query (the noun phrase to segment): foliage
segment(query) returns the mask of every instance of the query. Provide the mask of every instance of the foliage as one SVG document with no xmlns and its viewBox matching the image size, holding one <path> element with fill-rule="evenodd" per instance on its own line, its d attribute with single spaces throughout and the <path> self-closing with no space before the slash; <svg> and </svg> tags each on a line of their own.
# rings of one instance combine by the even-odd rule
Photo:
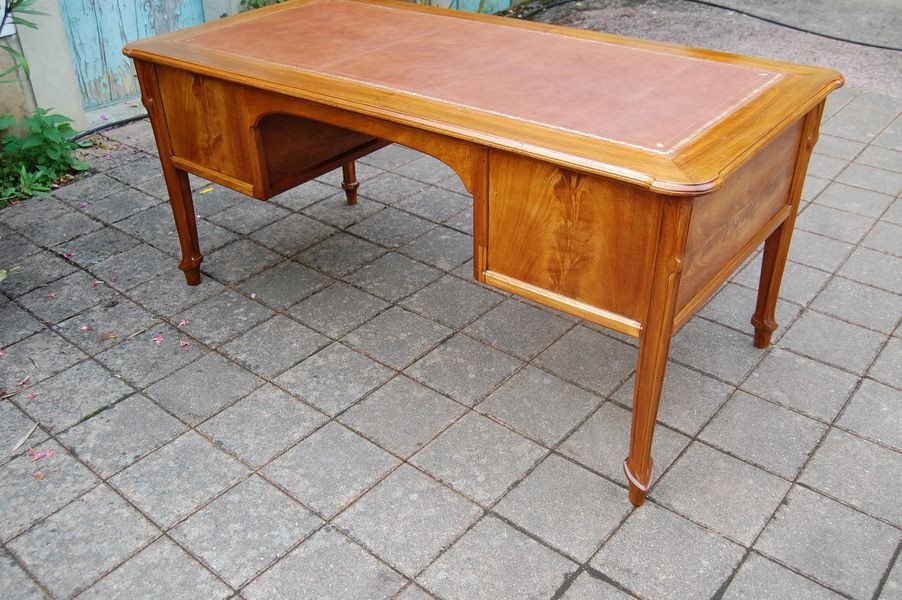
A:
<svg viewBox="0 0 902 600">
<path fill-rule="evenodd" d="M 0 18 L 0 31 L 9 21 L 18 26 L 36 29 L 38 25 L 20 15 L 34 15 L 43 16 L 47 14 L 34 9 L 33 5 L 38 0 L 3 0 L 2 11 Z M 29 67 L 25 57 L 7 43 L 0 44 L 0 49 L 9 54 L 14 64 L 0 74 L 0 81 L 9 75 L 14 75 L 20 68 L 28 77 L 29 73 Z"/>
<path fill-rule="evenodd" d="M 23 132 L 22 136 L 7 133 L 0 140 L 0 206 L 10 199 L 24 198 L 49 191 L 57 180 L 70 173 L 88 169 L 89 165 L 75 158 L 74 151 L 81 145 L 70 140 L 76 133 L 69 124 L 72 119 L 58 114 L 51 114 L 47 109 L 39 108 L 20 122 L 8 115 L 0 116 L 0 132 L 16 127 Z"/>
<path fill-rule="evenodd" d="M 280 3 L 286 0 L 240 0 L 240 5 L 239 12 L 243 12 L 254 9 L 260 8 L 271 5 Z"/>
</svg>

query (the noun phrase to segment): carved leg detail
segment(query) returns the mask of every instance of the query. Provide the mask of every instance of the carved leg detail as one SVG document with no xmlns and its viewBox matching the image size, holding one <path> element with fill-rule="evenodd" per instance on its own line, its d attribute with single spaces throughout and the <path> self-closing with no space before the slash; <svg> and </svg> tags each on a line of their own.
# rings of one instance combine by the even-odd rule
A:
<svg viewBox="0 0 902 600">
<path fill-rule="evenodd" d="M 786 221 L 772 233 L 765 243 L 758 291 L 757 306 L 751 322 L 755 330 L 754 345 L 759 348 L 766 348 L 770 345 L 771 337 L 777 326 L 775 315 L 778 296 L 790 242 L 792 223 Z"/>
<path fill-rule="evenodd" d="M 359 183 L 356 178 L 356 169 L 354 161 L 351 161 L 342 165 L 343 180 L 341 188 L 345 191 L 348 205 L 356 205 L 358 200 L 357 191 L 359 187 Z"/>
<path fill-rule="evenodd" d="M 652 292 L 647 315 L 641 329 L 635 384 L 629 454 L 624 464 L 624 471 L 629 482 L 629 500 L 637 507 L 644 503 L 653 476 L 652 444 L 658 410 L 663 388 L 673 329 L 674 314 L 690 213 L 690 204 L 674 200 L 665 205 L 661 229 L 662 235 L 653 275 Z"/>
</svg>

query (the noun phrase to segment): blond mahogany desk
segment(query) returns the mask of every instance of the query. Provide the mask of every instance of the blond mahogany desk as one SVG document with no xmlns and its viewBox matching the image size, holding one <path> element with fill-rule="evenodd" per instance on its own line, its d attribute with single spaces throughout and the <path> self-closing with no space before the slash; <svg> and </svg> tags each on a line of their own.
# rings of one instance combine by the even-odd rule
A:
<svg viewBox="0 0 902 600">
<path fill-rule="evenodd" d="M 373 0 L 311 0 L 278 5 L 126 46 L 124 52 L 134 59 L 159 151 L 181 245 L 181 267 L 190 285 L 199 283 L 201 256 L 187 174 L 192 173 L 263 200 L 342 165 L 349 202 L 356 201 L 353 161 L 393 141 L 436 157 L 454 169 L 474 199 L 474 271 L 477 280 L 640 339 L 629 453 L 624 465 L 633 504 L 642 504 L 652 479 L 651 445 L 672 336 L 762 242 L 764 257 L 753 323 L 756 347 L 767 347 L 775 327 L 775 307 L 803 182 L 827 93 L 843 84 L 840 74 L 831 71 L 538 24 Z"/>
</svg>

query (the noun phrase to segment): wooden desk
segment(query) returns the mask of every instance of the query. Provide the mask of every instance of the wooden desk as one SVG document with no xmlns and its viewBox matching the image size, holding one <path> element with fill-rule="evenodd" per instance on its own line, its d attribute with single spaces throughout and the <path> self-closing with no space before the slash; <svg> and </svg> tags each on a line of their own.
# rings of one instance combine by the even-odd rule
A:
<svg viewBox="0 0 902 600">
<path fill-rule="evenodd" d="M 512 20 L 371 0 L 313 0 L 279 5 L 126 46 L 125 53 L 134 59 L 156 139 L 182 249 L 181 266 L 190 285 L 199 283 L 200 252 L 187 172 L 263 200 L 343 164 L 350 202 L 354 196 L 353 160 L 393 141 L 438 158 L 455 170 L 474 197 L 474 269 L 477 280 L 640 339 L 630 447 L 624 466 L 633 504 L 642 504 L 652 477 L 651 444 L 672 336 L 762 242 L 764 259 L 754 317 L 755 346 L 766 347 L 775 328 L 775 306 L 809 156 L 815 141 L 826 95 L 843 83 L 838 72 Z"/>
</svg>

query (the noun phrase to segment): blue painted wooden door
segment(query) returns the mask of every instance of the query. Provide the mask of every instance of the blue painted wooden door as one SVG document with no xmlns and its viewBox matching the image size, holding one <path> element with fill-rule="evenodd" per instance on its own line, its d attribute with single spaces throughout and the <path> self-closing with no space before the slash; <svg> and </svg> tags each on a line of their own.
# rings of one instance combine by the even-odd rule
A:
<svg viewBox="0 0 902 600">
<path fill-rule="evenodd" d="M 137 96 L 139 88 L 131 61 L 122 54 L 121 49 L 127 42 L 201 23 L 204 19 L 202 0 L 59 0 L 84 106 L 87 110 Z"/>
</svg>

